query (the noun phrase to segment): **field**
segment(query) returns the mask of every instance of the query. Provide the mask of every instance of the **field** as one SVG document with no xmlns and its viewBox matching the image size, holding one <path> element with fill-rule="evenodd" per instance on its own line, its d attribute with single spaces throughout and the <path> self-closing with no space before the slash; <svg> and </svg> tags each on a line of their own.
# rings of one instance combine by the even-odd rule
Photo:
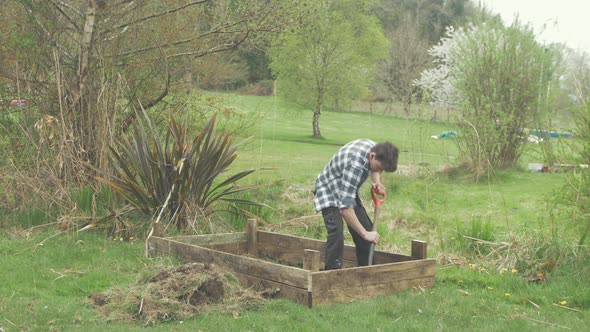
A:
<svg viewBox="0 0 590 332">
<path fill-rule="evenodd" d="M 564 184 L 564 173 L 541 173 L 528 171 L 527 162 L 542 162 L 537 146 L 530 145 L 519 169 L 494 174 L 475 183 L 450 166 L 456 161 L 457 150 L 451 138 L 434 140 L 431 136 L 453 128 L 447 123 L 410 120 L 367 111 L 323 112 L 320 122 L 323 140 L 311 138 L 312 114 L 269 97 L 249 97 L 226 95 L 227 102 L 243 112 L 258 114 L 260 118 L 251 129 L 252 139 L 240 149 L 234 169 L 265 168 L 254 173 L 248 181 L 259 183 L 284 180 L 278 184 L 262 188 L 251 196 L 273 208 L 256 211 L 264 221 L 263 228 L 320 239 L 324 236 L 323 221 L 313 210 L 311 191 L 315 177 L 339 146 L 355 138 L 365 137 L 378 141 L 389 140 L 400 147 L 400 172 L 382 176 L 389 194 L 381 212 L 379 230 L 382 236 L 378 249 L 407 254 L 409 240 L 414 239 L 429 241 L 429 256 L 438 260 L 435 288 L 429 290 L 417 289 L 369 301 L 308 308 L 285 300 L 273 299 L 227 311 L 223 309 L 204 311 L 188 319 L 175 319 L 146 326 L 144 321 L 109 320 L 98 314 L 88 297 L 94 293 L 127 288 L 148 278 L 164 265 L 176 264 L 172 258 L 148 259 L 143 256 L 143 238 L 126 241 L 108 238 L 101 232 L 66 232 L 58 234 L 51 226 L 31 227 L 54 221 L 37 211 L 4 211 L 0 224 L 0 326 L 6 331 L 130 331 L 146 329 L 156 331 L 354 331 L 375 330 L 427 331 L 586 330 L 590 324 L 590 255 L 587 247 L 577 245 L 580 227 L 558 217 L 551 208 L 551 202 Z M 368 186 L 360 194 L 369 202 Z M 130 312 L 139 310 L 132 307 L 124 309 Z"/>
</svg>

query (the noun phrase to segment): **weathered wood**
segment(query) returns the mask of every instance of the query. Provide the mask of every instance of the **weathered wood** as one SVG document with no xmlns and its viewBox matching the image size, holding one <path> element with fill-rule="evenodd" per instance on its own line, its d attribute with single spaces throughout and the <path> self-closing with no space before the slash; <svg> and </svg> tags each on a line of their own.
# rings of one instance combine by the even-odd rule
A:
<svg viewBox="0 0 590 332">
<path fill-rule="evenodd" d="M 306 249 L 304 251 L 303 268 L 304 270 L 308 270 L 314 272 L 316 272 L 320 270 L 320 252 L 316 250 Z"/>
<path fill-rule="evenodd" d="M 381 251 L 375 251 L 373 261 L 374 265 L 381 264 L 395 263 L 400 262 L 411 261 L 413 257 L 406 255 L 398 254 L 385 252 Z"/>
<path fill-rule="evenodd" d="M 231 233 L 209 234 L 198 235 L 184 236 L 180 236 L 168 237 L 165 239 L 170 239 L 176 241 L 194 245 L 204 246 L 208 245 L 229 244 L 241 242 L 247 242 L 246 233 L 239 232 L 241 233 Z"/>
<path fill-rule="evenodd" d="M 312 273 L 311 277 L 312 281 L 312 291 L 328 289 L 345 289 L 362 285 L 371 285 L 386 284 L 403 280 L 434 276 L 435 272 L 435 262 L 432 258 L 427 260 L 423 260 L 403 262 L 378 265 L 326 271 Z"/>
<path fill-rule="evenodd" d="M 267 244 L 259 244 L 258 249 L 258 257 L 263 258 L 267 258 L 271 260 L 275 260 L 282 264 L 293 266 L 300 266 L 304 258 L 303 251 L 299 250 L 295 250 L 279 247 L 265 243 Z M 343 267 L 348 268 L 357 266 L 356 257 L 354 260 L 343 259 Z M 320 268 L 324 268 L 325 255 L 320 251 Z"/>
<path fill-rule="evenodd" d="M 258 255 L 258 230 L 257 223 L 256 219 L 247 219 L 246 233 L 248 246 L 248 253 L 252 256 L 257 257 Z"/>
<path fill-rule="evenodd" d="M 178 236 L 165 238 L 192 245 L 198 245 L 203 247 L 225 252 L 240 255 L 247 254 L 247 250 L 246 233 L 225 233 L 223 234 L 211 234 L 187 236 Z"/>
<path fill-rule="evenodd" d="M 281 234 L 271 232 L 259 231 L 258 236 L 259 244 L 265 243 L 271 245 L 283 248 L 286 248 L 300 251 L 305 248 L 319 251 L 324 253 L 325 249 L 325 241 L 318 240 L 300 237 L 291 235 Z"/>
<path fill-rule="evenodd" d="M 202 245 L 202 247 L 225 252 L 228 253 L 239 255 L 244 255 L 248 254 L 248 251 L 247 242 L 239 242 L 235 243 L 218 244 L 208 245 Z M 183 241 L 178 241 L 181 242 Z"/>
<path fill-rule="evenodd" d="M 259 257 L 263 258 L 267 258 L 271 260 L 275 260 L 283 264 L 293 266 L 301 266 L 302 261 L 303 263 L 304 255 L 303 250 L 297 250 L 297 251 L 280 247 L 275 246 L 267 243 L 259 243 L 258 249 Z M 323 262 L 324 257 L 320 252 L 320 262 Z M 350 265 L 354 262 L 344 261 Z"/>
<path fill-rule="evenodd" d="M 296 264 L 302 260 L 302 249 L 310 249 L 320 251 L 321 255 L 321 260 L 325 260 L 325 241 L 310 239 L 289 235 L 279 234 L 270 232 L 258 231 L 258 244 L 259 255 L 264 255 L 270 258 L 274 258 L 289 262 L 289 264 Z M 411 256 L 390 253 L 379 251 L 374 251 L 374 264 L 382 264 L 406 261 L 413 260 Z M 357 260 L 355 247 L 350 245 L 345 245 L 343 253 L 344 267 L 349 267 L 356 266 Z"/>
<path fill-rule="evenodd" d="M 412 241 L 412 256 L 375 252 L 375 260 L 379 263 L 379 256 L 384 261 L 398 260 L 394 263 L 381 263 L 372 266 L 348 268 L 328 271 L 320 271 L 324 242 L 320 241 L 279 234 L 258 231 L 258 240 L 257 251 L 261 258 L 267 255 L 282 262 L 286 261 L 301 266 L 301 264 L 312 271 L 265 261 L 255 258 L 236 255 L 232 253 L 249 253 L 247 232 L 235 236 L 239 241 L 232 243 L 232 236 L 227 235 L 215 236 L 185 237 L 174 239 L 152 236 L 148 241 L 148 251 L 150 255 L 174 255 L 184 262 L 195 262 L 211 263 L 226 269 L 234 274 L 240 283 L 246 287 L 253 287 L 259 290 L 280 289 L 277 296 L 282 296 L 308 306 L 369 299 L 394 293 L 414 287 L 430 288 L 434 286 L 435 278 L 435 259 L 417 259 L 426 256 L 426 241 Z M 348 254 L 355 261 L 345 261 L 345 266 L 356 263 L 353 246 L 347 246 Z M 183 243 L 183 241 L 205 243 L 201 246 Z"/>
<path fill-rule="evenodd" d="M 426 259 L 427 257 L 427 244 L 425 241 L 413 240 L 412 239 L 411 248 L 411 255 L 413 259 Z"/>
<path fill-rule="evenodd" d="M 278 247 L 272 245 L 259 243 L 258 250 L 258 257 L 267 259 L 279 262 L 282 264 L 293 266 L 297 266 L 301 264 L 303 257 L 301 250 L 297 252 Z"/>
<path fill-rule="evenodd" d="M 311 292 L 312 297 L 310 306 L 326 304 L 343 303 L 362 300 L 367 300 L 389 295 L 413 288 L 413 287 L 430 288 L 434 287 L 435 280 L 433 276 L 418 278 L 393 281 L 387 283 L 383 283 L 375 285 L 368 285 L 366 284 L 353 286 L 345 289 L 340 288 L 336 289 L 315 289 Z"/>
<path fill-rule="evenodd" d="M 160 222 L 157 222 L 153 224 L 153 236 L 162 237 L 164 236 L 166 225 Z"/>
<path fill-rule="evenodd" d="M 148 249 L 153 241 L 155 246 L 161 246 L 162 250 L 160 252 L 166 251 L 165 242 L 168 241 L 168 254 L 177 257 L 183 262 L 198 262 L 209 263 L 226 268 L 230 271 L 263 278 L 267 280 L 300 288 L 307 289 L 308 281 L 308 271 L 298 268 L 267 262 L 254 258 L 236 255 L 202 247 L 167 239 L 153 237 L 149 239 Z"/>
</svg>

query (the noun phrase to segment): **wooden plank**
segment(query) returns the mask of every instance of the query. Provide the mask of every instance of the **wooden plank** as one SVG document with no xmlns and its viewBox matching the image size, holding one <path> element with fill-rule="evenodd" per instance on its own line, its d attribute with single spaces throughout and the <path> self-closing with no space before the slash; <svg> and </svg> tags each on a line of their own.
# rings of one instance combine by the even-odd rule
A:
<svg viewBox="0 0 590 332">
<path fill-rule="evenodd" d="M 362 300 L 367 300 L 389 295 L 410 289 L 414 287 L 420 287 L 425 289 L 434 287 L 435 279 L 433 275 L 426 277 L 394 281 L 374 285 L 366 284 L 343 289 L 321 289 L 312 291 L 311 306 L 326 304 L 343 303 Z"/>
<path fill-rule="evenodd" d="M 269 289 L 280 289 L 279 295 L 308 306 L 369 299 L 394 293 L 414 287 L 430 288 L 434 286 L 435 261 L 430 259 L 384 264 L 367 267 L 360 267 L 311 273 L 303 270 L 263 261 L 253 258 L 237 256 L 223 252 L 197 246 L 182 243 L 166 238 L 151 237 L 148 243 L 149 255 L 175 255 L 182 261 L 196 261 L 210 263 L 226 268 L 233 273 L 242 285 L 248 287 L 255 287 L 260 290 Z M 298 257 L 303 257 L 300 249 Z"/>
<path fill-rule="evenodd" d="M 153 224 L 153 236 L 162 237 L 164 237 L 166 225 L 162 223 L 158 222 Z"/>
<path fill-rule="evenodd" d="M 293 259 L 288 262 L 300 262 L 302 258 L 298 258 L 302 255 L 301 250 L 310 249 L 320 251 L 323 261 L 325 250 L 325 241 L 310 239 L 289 235 L 281 234 L 270 232 L 258 231 L 259 250 L 264 250 L 264 254 L 268 257 L 282 260 Z M 375 251 L 374 256 L 374 260 L 375 264 L 381 264 L 408 261 L 414 259 L 410 256 L 380 251 Z M 352 266 L 356 266 L 356 251 L 354 245 L 345 245 L 343 257 L 345 267 Z"/>
<path fill-rule="evenodd" d="M 295 250 L 290 249 L 265 243 L 259 243 L 258 250 L 259 257 L 266 257 L 272 260 L 276 260 L 284 263 L 285 265 L 298 266 L 303 259 L 301 249 Z M 411 256 L 407 256 L 379 251 L 375 251 L 374 258 L 375 265 L 407 261 L 413 260 Z M 347 259 L 345 254 L 343 264 L 345 268 L 353 267 L 357 267 L 356 255 L 353 247 L 349 247 L 349 251 L 353 254 L 347 256 L 352 256 L 352 259 Z M 325 257 L 323 250 L 321 251 L 320 264 L 323 269 Z"/>
<path fill-rule="evenodd" d="M 301 263 L 304 259 L 301 250 L 294 251 L 292 250 L 265 244 L 258 245 L 258 258 L 264 258 L 275 261 L 278 263 L 291 266 L 302 267 Z M 374 257 L 375 265 L 392 263 L 412 260 L 411 256 L 406 256 L 381 252 L 375 252 Z M 354 260 L 348 260 L 344 259 L 343 264 L 343 268 L 350 268 L 357 267 L 356 257 Z M 320 270 L 323 270 L 325 265 L 325 255 L 320 251 Z"/>
<path fill-rule="evenodd" d="M 278 262 L 285 265 L 294 266 L 301 266 L 302 261 L 303 257 L 302 251 L 294 251 L 278 247 L 272 246 L 267 244 L 263 244 L 259 243 L 258 248 L 258 257 L 267 259 Z"/>
<path fill-rule="evenodd" d="M 293 266 L 302 266 L 303 258 L 303 252 L 306 248 L 305 249 L 293 250 L 275 246 L 265 243 L 267 244 L 259 244 L 258 249 L 259 257 L 263 258 L 267 258 L 271 260 L 275 260 L 283 264 Z M 349 267 L 356 266 L 356 260 L 352 261 L 344 260 L 344 267 Z M 320 267 L 323 268 L 324 264 L 324 257 L 323 252 L 320 252 Z"/>
<path fill-rule="evenodd" d="M 248 252 L 250 256 L 256 257 L 258 256 L 258 252 L 257 248 L 258 244 L 258 230 L 257 223 L 256 219 L 251 218 L 247 220 L 246 232 Z"/>
<path fill-rule="evenodd" d="M 426 259 L 427 257 L 427 244 L 425 241 L 413 240 L 412 239 L 411 246 L 411 255 L 413 259 Z"/>
<path fill-rule="evenodd" d="M 320 252 L 315 250 L 307 249 L 304 250 L 303 261 L 303 269 L 308 270 L 314 272 L 320 271 Z"/>
<path fill-rule="evenodd" d="M 210 234 L 198 235 L 186 236 L 182 236 L 166 237 L 172 240 L 189 244 L 203 246 L 208 245 L 223 244 L 241 242 L 247 242 L 246 234 L 242 232 L 236 233 L 230 233 Z"/>
<path fill-rule="evenodd" d="M 303 260 L 298 256 L 302 255 L 301 250 L 310 249 L 320 251 L 323 260 L 325 249 L 325 241 L 304 238 L 300 237 L 269 232 L 257 231 L 259 245 L 265 246 L 266 257 L 280 259 L 282 258 L 271 256 L 275 253 L 280 256 L 296 257 L 294 261 L 288 261 L 294 264 Z M 213 234 L 185 236 L 168 237 L 179 242 L 209 247 L 210 245 L 234 243 L 235 242 L 244 242 L 248 240 L 247 233 L 225 233 L 221 234 Z M 382 264 L 406 261 L 418 259 L 410 256 L 380 251 L 375 251 L 374 256 L 374 260 L 375 264 Z M 356 254 L 355 247 L 351 245 L 345 245 L 344 252 L 344 260 L 345 266 L 356 266 Z M 416 245 L 423 245 L 426 251 L 426 242 L 414 240 L 412 243 L 414 249 L 414 242 L 423 244 Z M 272 247 L 281 248 L 273 251 Z"/>
<path fill-rule="evenodd" d="M 228 253 L 239 255 L 246 255 L 248 252 L 247 243 L 245 242 L 240 242 L 236 243 L 219 244 L 209 245 L 202 245 L 202 247 L 225 252 Z"/>
<path fill-rule="evenodd" d="M 232 273 L 236 278 L 242 287 L 252 288 L 258 291 L 271 290 L 279 289 L 277 296 L 289 299 L 298 303 L 308 306 L 310 306 L 311 293 L 306 289 L 304 289 L 287 285 L 252 276 L 239 273 Z"/>
<path fill-rule="evenodd" d="M 185 243 L 180 242 L 166 238 L 166 239 L 151 237 L 150 241 L 156 243 L 163 241 L 168 241 L 168 254 L 177 257 L 184 262 L 198 262 L 214 264 L 225 268 L 230 271 L 253 276 L 275 282 L 305 289 L 308 289 L 308 276 L 309 272 L 302 269 L 296 268 L 259 260 L 259 259 L 236 255 Z M 160 251 L 165 252 L 165 248 Z M 165 246 L 164 243 L 159 245 Z"/>
<path fill-rule="evenodd" d="M 153 236 L 149 238 L 148 243 L 148 255 L 151 257 L 165 256 L 169 256 L 170 254 L 169 241 L 163 238 Z"/>
<path fill-rule="evenodd" d="M 271 232 L 259 231 L 258 236 L 259 244 L 267 244 L 275 246 L 284 248 L 288 248 L 294 250 L 313 249 L 321 252 L 325 251 L 325 241 L 294 236 L 290 235 L 275 233 Z"/>
<path fill-rule="evenodd" d="M 374 265 L 381 264 L 395 263 L 400 262 L 404 262 L 414 260 L 411 256 L 399 254 L 380 251 L 375 251 L 374 254 Z"/>
<path fill-rule="evenodd" d="M 259 231 L 259 243 L 257 251 L 260 251 L 260 257 L 266 257 L 284 262 L 287 265 L 297 266 L 303 261 L 302 250 L 307 249 L 318 250 L 321 254 L 321 262 L 324 262 L 325 242 L 317 240 L 313 240 L 275 233 Z M 214 234 L 190 236 L 183 236 L 169 237 L 169 239 L 185 243 L 203 246 L 222 251 L 238 254 L 244 254 L 243 247 L 247 240 L 247 233 L 227 233 L 223 234 Z M 380 251 L 375 251 L 374 256 L 374 260 L 375 264 L 381 264 L 408 261 L 415 259 L 410 256 Z M 347 268 L 356 266 L 356 254 L 354 246 L 346 245 L 344 251 L 344 267 Z M 232 244 L 238 242 L 239 251 L 231 250 L 227 247 L 221 246 L 217 247 L 218 244 Z"/>
<path fill-rule="evenodd" d="M 345 269 L 316 272 L 311 274 L 311 291 L 327 289 L 344 289 L 358 287 L 364 285 L 370 285 L 387 284 L 403 280 L 414 279 L 428 277 L 434 277 L 435 273 L 435 260 L 431 259 L 421 260 L 360 267 Z"/>
</svg>

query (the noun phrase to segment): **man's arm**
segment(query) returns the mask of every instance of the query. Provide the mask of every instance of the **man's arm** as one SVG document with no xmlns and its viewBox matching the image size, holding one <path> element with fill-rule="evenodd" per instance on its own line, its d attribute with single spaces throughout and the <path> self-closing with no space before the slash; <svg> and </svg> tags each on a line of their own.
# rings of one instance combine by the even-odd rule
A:
<svg viewBox="0 0 590 332">
<path fill-rule="evenodd" d="M 371 170 L 370 175 L 370 176 L 372 183 L 372 188 L 373 186 L 376 190 L 376 193 L 379 195 L 384 195 L 385 193 L 385 188 L 383 184 L 382 184 L 380 180 L 381 172 L 372 172 Z"/>
<path fill-rule="evenodd" d="M 378 243 L 379 239 L 379 234 L 375 231 L 368 231 L 363 227 L 359 221 L 353 208 L 341 208 L 340 213 L 348 225 L 357 233 L 364 239 L 369 242 Z"/>
</svg>

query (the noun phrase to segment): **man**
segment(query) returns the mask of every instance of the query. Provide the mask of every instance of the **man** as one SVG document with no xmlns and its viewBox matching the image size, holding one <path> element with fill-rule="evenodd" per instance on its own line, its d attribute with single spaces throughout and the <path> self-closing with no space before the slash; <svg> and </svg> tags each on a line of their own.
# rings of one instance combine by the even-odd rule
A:
<svg viewBox="0 0 590 332">
<path fill-rule="evenodd" d="M 398 151 L 396 146 L 388 142 L 376 143 L 368 139 L 359 139 L 346 144 L 335 154 L 315 180 L 315 197 L 314 202 L 316 211 L 321 211 L 327 231 L 325 270 L 342 269 L 344 243 L 343 224 L 343 218 L 346 223 L 355 243 L 358 266 L 368 266 L 368 257 L 371 243 L 379 243 L 379 234 L 375 231 L 371 231 L 372 223 L 358 195 L 358 191 L 367 178 L 371 177 L 372 185 L 378 195 L 385 195 L 385 188 L 381 182 L 380 178 L 382 171 L 393 172 L 397 169 Z"/>
</svg>

